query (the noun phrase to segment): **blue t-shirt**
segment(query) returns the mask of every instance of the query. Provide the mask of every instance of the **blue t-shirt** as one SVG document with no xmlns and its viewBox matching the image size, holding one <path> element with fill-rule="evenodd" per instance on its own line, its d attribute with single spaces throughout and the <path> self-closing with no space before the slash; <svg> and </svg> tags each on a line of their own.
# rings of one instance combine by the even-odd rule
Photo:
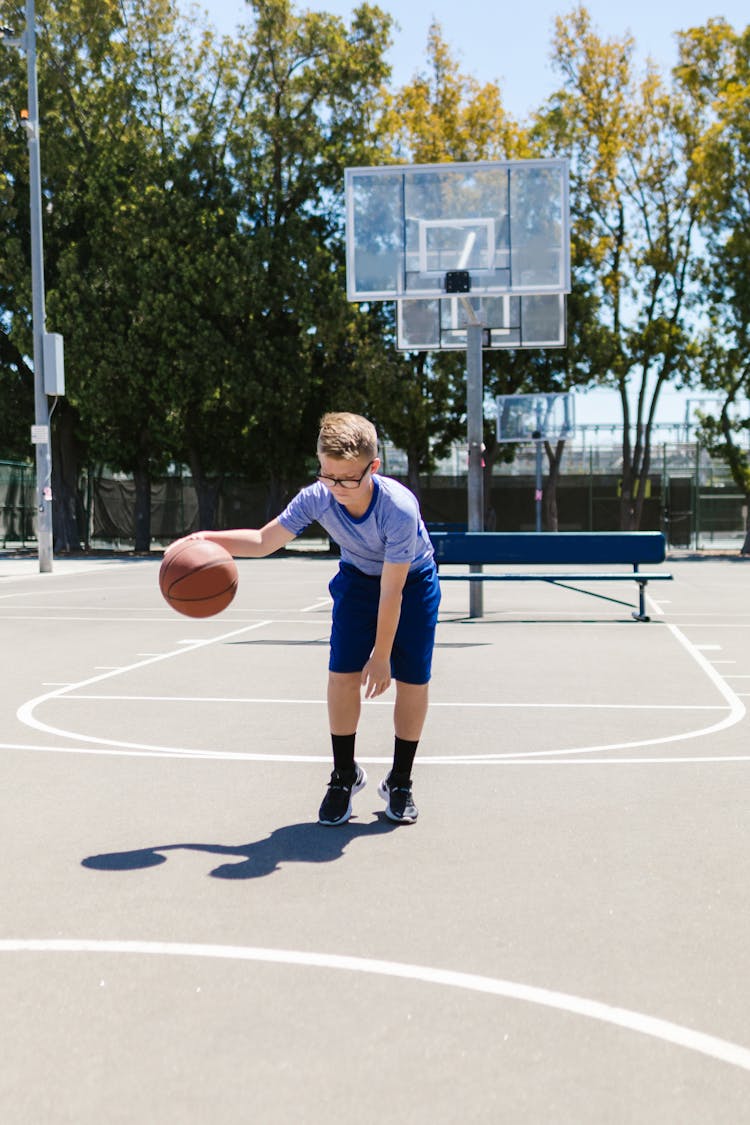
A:
<svg viewBox="0 0 750 1125">
<path fill-rule="evenodd" d="M 342 561 L 349 563 L 367 575 L 381 575 L 384 562 L 410 565 L 410 571 L 421 569 L 433 559 L 433 548 L 421 517 L 417 499 L 410 490 L 392 478 L 374 475 L 371 501 L 365 514 L 356 518 L 336 501 L 328 487 L 319 481 L 301 490 L 278 517 L 280 523 L 295 536 L 316 520 L 340 547 Z"/>
</svg>

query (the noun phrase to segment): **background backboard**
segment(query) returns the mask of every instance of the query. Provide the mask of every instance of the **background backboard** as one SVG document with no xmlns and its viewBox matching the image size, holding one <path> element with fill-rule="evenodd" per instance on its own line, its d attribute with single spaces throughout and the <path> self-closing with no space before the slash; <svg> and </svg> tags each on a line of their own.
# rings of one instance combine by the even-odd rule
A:
<svg viewBox="0 0 750 1125">
<path fill-rule="evenodd" d="M 555 441 L 573 436 L 575 429 L 575 396 L 570 392 L 550 393 L 516 394 L 496 397 L 497 415 L 497 441 L 504 442 Z"/>
<path fill-rule="evenodd" d="M 485 328 L 483 348 L 487 349 L 564 347 L 566 342 L 565 323 L 565 298 L 563 294 L 489 297 L 481 298 L 463 295 L 457 296 L 413 300 L 407 299 L 397 301 L 397 345 L 400 350 L 465 350 L 467 346 L 466 326 L 477 321 Z"/>
<path fill-rule="evenodd" d="M 347 295 L 353 301 L 431 298 L 447 292 L 470 292 L 476 296 L 566 293 L 570 288 L 568 180 L 567 160 L 554 159 L 352 168 L 345 170 L 346 215 Z"/>
</svg>

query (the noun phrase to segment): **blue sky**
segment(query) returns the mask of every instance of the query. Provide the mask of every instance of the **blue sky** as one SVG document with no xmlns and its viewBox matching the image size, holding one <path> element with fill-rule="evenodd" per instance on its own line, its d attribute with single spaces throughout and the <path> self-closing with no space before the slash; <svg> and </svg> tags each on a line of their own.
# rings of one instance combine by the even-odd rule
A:
<svg viewBox="0 0 750 1125">
<path fill-rule="evenodd" d="M 394 44 L 390 52 L 394 85 L 402 85 L 424 66 L 428 29 L 436 19 L 462 71 L 482 82 L 496 81 L 500 85 L 507 110 L 521 120 L 541 104 L 558 83 L 549 59 L 555 16 L 571 12 L 576 4 L 539 0 L 511 3 L 488 0 L 379 0 L 379 6 L 395 16 Z M 617 38 L 629 32 L 636 41 L 636 59 L 641 66 L 648 55 L 665 73 L 677 60 L 675 32 L 704 24 L 711 18 L 722 17 L 738 30 L 750 25 L 750 9 L 746 0 L 681 0 L 680 5 L 649 0 L 632 0 L 625 6 L 606 0 L 590 0 L 585 5 L 600 36 Z M 209 20 L 219 31 L 231 35 L 240 24 L 250 22 L 250 10 L 243 0 L 210 0 Z M 614 393 L 597 391 L 579 399 L 578 421 L 607 421 L 620 418 L 619 401 Z M 681 394 L 669 391 L 660 398 L 660 420 L 684 423 L 687 399 L 695 400 L 695 392 Z M 345 0 L 310 0 L 296 4 L 297 10 L 327 11 L 348 19 L 355 5 Z"/>
<path fill-rule="evenodd" d="M 499 82 L 507 109 L 521 119 L 542 102 L 557 83 L 549 59 L 555 16 L 573 11 L 575 4 L 551 0 L 528 0 L 512 3 L 489 0 L 379 0 L 378 6 L 395 16 L 394 45 L 390 53 L 395 85 L 406 83 L 423 64 L 429 26 L 436 18 L 463 72 L 483 81 Z M 608 0 L 591 0 L 585 5 L 598 32 L 607 37 L 631 33 L 636 40 L 637 54 L 641 62 L 649 54 L 660 67 L 667 69 L 676 61 L 675 31 L 706 23 L 712 17 L 722 16 L 738 30 L 750 24 L 750 8 L 746 0 L 683 0 L 678 4 L 648 0 L 632 0 L 624 6 Z M 230 35 L 241 22 L 248 22 L 250 10 L 243 0 L 210 0 L 209 19 L 221 31 Z M 296 4 L 297 9 L 321 10 L 348 18 L 355 5 L 345 0 L 313 0 Z"/>
</svg>

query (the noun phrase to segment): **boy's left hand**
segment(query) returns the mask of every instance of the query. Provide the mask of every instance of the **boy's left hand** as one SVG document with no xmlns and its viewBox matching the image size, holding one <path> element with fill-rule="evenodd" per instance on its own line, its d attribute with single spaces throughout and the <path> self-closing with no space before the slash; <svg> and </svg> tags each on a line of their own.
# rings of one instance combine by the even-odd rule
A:
<svg viewBox="0 0 750 1125">
<path fill-rule="evenodd" d="M 374 698 L 385 692 L 391 683 L 390 661 L 377 658 L 373 656 L 368 661 L 363 668 L 361 682 L 365 687 L 365 698 Z"/>
</svg>

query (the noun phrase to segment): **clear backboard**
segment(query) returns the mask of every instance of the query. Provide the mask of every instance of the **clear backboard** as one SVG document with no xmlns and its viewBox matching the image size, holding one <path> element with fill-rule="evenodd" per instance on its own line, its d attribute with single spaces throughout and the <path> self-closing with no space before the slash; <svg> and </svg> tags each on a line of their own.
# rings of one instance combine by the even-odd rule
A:
<svg viewBox="0 0 750 1125">
<path fill-rule="evenodd" d="M 496 431 L 498 442 L 555 441 L 573 436 L 575 429 L 575 398 L 571 392 L 515 394 L 496 397 L 497 417 Z"/>
<path fill-rule="evenodd" d="M 448 293 L 469 293 L 481 297 L 530 294 L 561 294 L 570 291 L 568 164 L 563 159 L 390 166 L 345 169 L 346 217 L 347 294 L 351 301 L 431 298 Z"/>
<path fill-rule="evenodd" d="M 484 327 L 483 347 L 487 349 L 564 347 L 566 342 L 565 299 L 564 294 L 543 294 L 539 295 L 489 297 L 481 298 L 466 295 L 415 300 L 407 299 L 397 301 L 397 348 L 406 351 L 466 350 L 467 345 L 466 325 L 478 322 Z"/>
</svg>

